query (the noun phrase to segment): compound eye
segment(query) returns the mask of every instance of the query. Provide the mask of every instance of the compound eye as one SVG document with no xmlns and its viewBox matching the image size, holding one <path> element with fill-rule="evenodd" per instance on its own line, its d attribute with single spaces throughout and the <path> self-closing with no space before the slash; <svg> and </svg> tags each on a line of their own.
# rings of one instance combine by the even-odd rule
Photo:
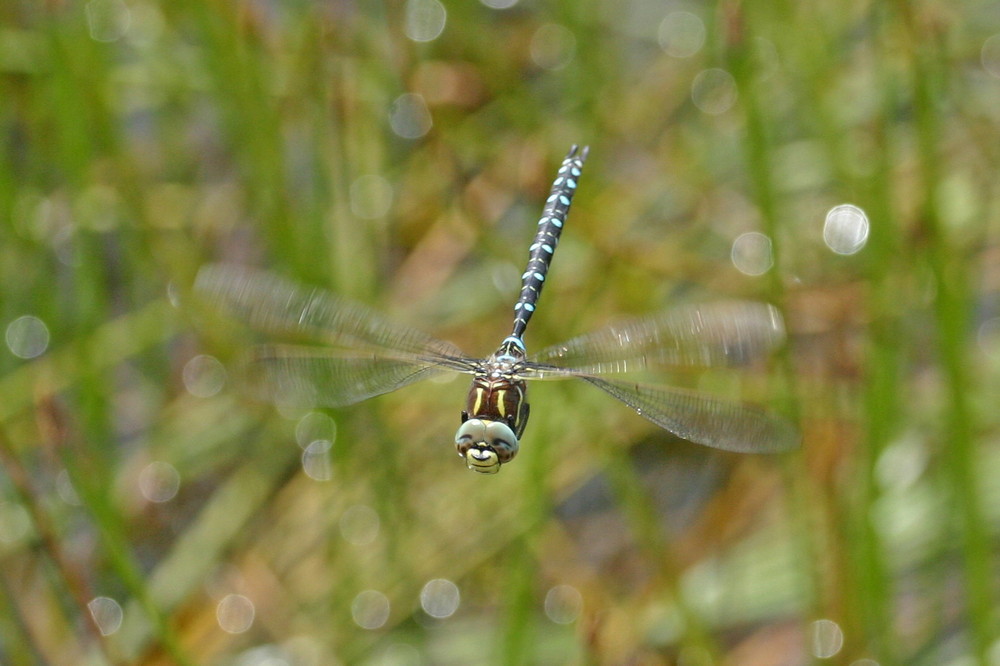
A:
<svg viewBox="0 0 1000 666">
<path fill-rule="evenodd" d="M 516 436 L 509 426 L 501 422 L 489 422 L 486 426 L 486 441 L 496 452 L 501 463 L 507 463 L 515 457 L 519 449 L 519 443 Z"/>
<path fill-rule="evenodd" d="M 455 436 L 456 447 L 460 455 L 464 457 L 471 447 L 486 443 L 487 423 L 479 419 L 470 419 L 462 423 Z"/>
</svg>

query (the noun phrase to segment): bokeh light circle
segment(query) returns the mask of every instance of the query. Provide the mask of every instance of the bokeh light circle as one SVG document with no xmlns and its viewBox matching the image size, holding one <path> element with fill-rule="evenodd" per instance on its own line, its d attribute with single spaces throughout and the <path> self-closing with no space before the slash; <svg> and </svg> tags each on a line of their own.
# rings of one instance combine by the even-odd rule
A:
<svg viewBox="0 0 1000 666">
<path fill-rule="evenodd" d="M 713 68 L 702 71 L 694 78 L 691 89 L 691 97 L 695 106 L 704 113 L 711 115 L 720 115 L 728 111 L 735 103 L 738 96 L 736 82 L 732 75 L 727 71 L 717 68 Z"/>
<path fill-rule="evenodd" d="M 547 592 L 544 603 L 544 609 L 547 617 L 553 622 L 564 625 L 574 622 L 579 616 L 583 606 L 583 599 L 579 591 L 573 586 L 563 584 L 554 586 Z"/>
<path fill-rule="evenodd" d="M 688 58 L 696 54 L 703 47 L 706 37 L 706 29 L 704 23 L 700 17 L 688 11 L 677 10 L 667 14 L 660 24 L 657 36 L 659 45 L 664 52 L 672 57 L 679 58 Z"/>
<path fill-rule="evenodd" d="M 177 494 L 180 484 L 180 475 L 177 469 L 169 463 L 161 461 L 152 461 L 139 473 L 139 489 L 144 498 L 155 503 L 162 503 L 172 500 Z"/>
<path fill-rule="evenodd" d="M 843 646 L 844 640 L 843 631 L 837 623 L 828 619 L 822 619 L 812 622 L 810 629 L 811 653 L 818 658 L 830 658 L 839 653 Z"/>
<path fill-rule="evenodd" d="M 363 629 L 372 630 L 380 628 L 387 622 L 390 612 L 390 603 L 388 597 L 382 593 L 375 590 L 367 590 L 358 594 L 352 603 L 351 610 L 353 621 Z"/>
<path fill-rule="evenodd" d="M 220 601 L 216 609 L 216 616 L 218 624 L 223 631 L 233 634 L 243 633 L 250 629 L 254 621 L 255 609 L 253 602 L 249 598 L 238 594 L 229 594 Z"/>
<path fill-rule="evenodd" d="M 403 138 L 410 139 L 419 139 L 428 133 L 433 125 L 433 121 L 429 110 L 422 96 L 414 93 L 405 93 L 396 98 L 390 108 L 389 117 L 390 125 L 394 133 Z"/>
<path fill-rule="evenodd" d="M 331 443 L 335 442 L 337 434 L 337 425 L 333 418 L 323 412 L 311 411 L 301 416 L 296 425 L 295 434 L 298 445 L 304 449 L 316 440 L 324 440 Z"/>
<path fill-rule="evenodd" d="M 304 473 L 315 481 L 328 481 L 332 479 L 332 468 L 330 454 L 332 443 L 327 440 L 315 440 L 308 445 L 302 454 L 301 461 Z"/>
<path fill-rule="evenodd" d="M 87 607 L 95 624 L 102 635 L 107 636 L 116 633 L 121 626 L 123 619 L 123 611 L 119 603 L 115 600 L 109 597 L 103 596 L 99 596 L 88 602 Z"/>
<path fill-rule="evenodd" d="M 187 391 L 195 397 L 204 398 L 212 397 L 221 391 L 225 384 L 227 377 L 226 371 L 222 363 L 213 356 L 205 355 L 199 355 L 190 359 L 185 365 L 182 372 L 182 380 Z"/>
<path fill-rule="evenodd" d="M 421 606 L 426 613 L 432 617 L 440 619 L 449 617 L 455 613 L 459 606 L 460 600 L 460 591 L 456 584 L 446 579 L 435 579 L 426 583 L 420 592 L 420 600 Z"/>
<path fill-rule="evenodd" d="M 447 11 L 444 5 L 438 0 L 408 0 L 406 4 L 405 17 L 405 34 L 412 40 L 418 42 L 428 42 L 436 39 L 443 33 L 447 19 Z"/>
<path fill-rule="evenodd" d="M 826 215 L 823 231 L 824 242 L 833 252 L 843 255 L 855 254 L 863 248 L 867 242 L 869 231 L 869 221 L 864 211 L 860 208 L 851 204 L 841 204 L 830 209 Z"/>
<path fill-rule="evenodd" d="M 757 232 L 747 232 L 737 237 L 733 242 L 731 250 L 731 260 L 733 264 L 740 272 L 750 276 L 759 276 L 767 272 L 773 265 L 773 259 L 772 244 L 770 238 L 764 234 Z"/>
<path fill-rule="evenodd" d="M 980 56 L 982 67 L 987 73 L 996 78 L 1000 78 L 1000 34 L 994 34 L 985 40 L 981 48 Z"/>
<path fill-rule="evenodd" d="M 14 320 L 6 327 L 5 339 L 8 349 L 16 356 L 23 359 L 30 359 L 39 356 L 47 350 L 50 338 L 48 327 L 40 318 L 30 315 L 23 315 Z"/>
</svg>

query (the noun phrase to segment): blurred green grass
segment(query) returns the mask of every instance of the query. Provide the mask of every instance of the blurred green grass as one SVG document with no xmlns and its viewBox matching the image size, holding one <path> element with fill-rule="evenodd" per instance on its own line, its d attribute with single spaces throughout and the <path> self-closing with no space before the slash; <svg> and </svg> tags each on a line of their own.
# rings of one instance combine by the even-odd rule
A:
<svg viewBox="0 0 1000 666">
<path fill-rule="evenodd" d="M 941 664 L 1000 664 L 997 621 L 998 439 L 997 120 L 1000 103 L 1000 17 L 993 3 L 684 3 L 634 2 L 521 3 L 502 11 L 477 3 L 223 3 L 93 1 L 0 7 L 0 221 L 0 317 L 6 340 L 0 362 L 0 663 L 386 663 Z M 411 388 L 331 414 L 338 430 L 329 457 L 303 464 L 292 418 L 243 399 L 233 383 L 211 396 L 191 359 L 207 353 L 226 361 L 246 342 L 236 328 L 207 326 L 187 300 L 187 287 L 200 264 L 219 260 L 256 265 L 346 294 L 483 355 L 505 334 L 527 244 L 556 164 L 571 143 L 589 143 L 592 152 L 528 343 L 540 346 L 595 328 L 612 318 L 719 295 L 769 300 L 785 310 L 792 346 L 778 362 L 775 404 L 802 424 L 803 451 L 783 457 L 728 456 L 677 443 L 603 396 L 572 384 L 531 387 L 534 416 L 517 463 L 489 480 L 465 472 L 450 443 L 465 387 L 461 381 Z M 853 257 L 834 254 L 822 242 L 824 214 L 844 201 L 864 208 L 872 224 L 867 246 Z M 752 230 L 769 236 L 776 263 L 761 277 L 740 273 L 729 259 L 735 238 Z M 441 579 L 457 585 L 461 602 L 452 617 L 435 619 L 426 604 Z"/>
</svg>

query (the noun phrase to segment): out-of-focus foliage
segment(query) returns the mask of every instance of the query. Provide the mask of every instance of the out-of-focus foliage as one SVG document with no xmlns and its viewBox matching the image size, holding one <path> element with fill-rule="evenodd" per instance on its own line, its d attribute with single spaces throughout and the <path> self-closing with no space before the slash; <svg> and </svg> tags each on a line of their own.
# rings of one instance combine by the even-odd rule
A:
<svg viewBox="0 0 1000 666">
<path fill-rule="evenodd" d="M 995 3 L 579 1 L 231 2 L 115 0 L 11 1 L 0 5 L 0 524 L 0 662 L 7 664 L 411 664 L 529 663 L 802 664 L 823 658 L 854 665 L 998 663 L 996 533 L 1000 527 L 1000 307 L 997 290 L 1000 123 L 1000 14 Z M 606 396 L 570 382 L 532 387 L 533 415 L 518 460 L 493 479 L 467 473 L 450 443 L 466 388 L 462 381 L 413 387 L 346 409 L 305 415 L 247 401 L 231 364 L 249 334 L 189 296 L 197 267 L 212 260 L 254 265 L 355 298 L 485 356 L 507 332 L 523 262 L 555 166 L 572 143 L 590 144 L 590 158 L 527 342 L 535 348 L 594 328 L 617 317 L 720 296 L 769 300 L 785 311 L 791 346 L 773 365 L 772 403 L 800 422 L 802 451 L 778 457 L 725 455 L 675 441 Z M 708 379 L 705 388 L 727 388 L 731 376 Z"/>
</svg>

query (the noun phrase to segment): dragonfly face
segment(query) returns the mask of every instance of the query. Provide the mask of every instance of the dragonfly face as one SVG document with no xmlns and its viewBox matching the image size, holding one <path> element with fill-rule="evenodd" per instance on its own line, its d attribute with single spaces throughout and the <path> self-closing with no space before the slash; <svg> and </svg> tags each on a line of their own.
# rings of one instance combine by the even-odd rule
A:
<svg viewBox="0 0 1000 666">
<path fill-rule="evenodd" d="M 518 451 L 520 438 L 526 425 L 529 413 L 525 383 L 518 374 L 524 363 L 526 349 L 519 338 L 511 337 L 506 339 L 497 351 L 477 367 L 468 396 L 466 408 L 462 413 L 462 424 L 455 435 L 456 447 L 470 469 L 487 474 L 497 473 L 501 465 L 513 459 Z"/>
<path fill-rule="evenodd" d="M 501 465 L 513 459 L 517 452 L 519 445 L 517 437 L 507 423 L 500 421 L 493 421 L 467 417 L 456 434 L 456 447 L 460 455 L 465 458 L 468 469 L 485 474 L 494 474 L 498 472 Z"/>
</svg>

